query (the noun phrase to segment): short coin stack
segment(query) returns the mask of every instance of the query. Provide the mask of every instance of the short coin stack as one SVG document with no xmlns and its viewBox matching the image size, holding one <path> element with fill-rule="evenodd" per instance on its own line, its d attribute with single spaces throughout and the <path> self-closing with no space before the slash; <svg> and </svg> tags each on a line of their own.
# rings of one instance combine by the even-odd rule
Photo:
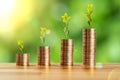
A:
<svg viewBox="0 0 120 80">
<path fill-rule="evenodd" d="M 73 50 L 74 46 L 74 43 L 72 39 L 63 39 L 61 42 L 61 65 L 66 66 L 72 66 L 73 64 L 73 52 L 74 48 Z"/>
<path fill-rule="evenodd" d="M 42 46 L 38 48 L 38 65 L 45 66 L 49 66 L 50 64 L 50 47 L 48 46 Z"/>
<path fill-rule="evenodd" d="M 95 56 L 96 50 L 96 29 L 92 28 L 88 29 L 84 29 L 83 32 L 83 52 L 82 57 L 83 55 L 83 61 L 82 59 L 83 63 L 83 67 L 86 68 L 95 68 L 96 62 Z"/>
<path fill-rule="evenodd" d="M 21 66 L 29 66 L 29 54 L 16 54 L 16 65 Z"/>
</svg>

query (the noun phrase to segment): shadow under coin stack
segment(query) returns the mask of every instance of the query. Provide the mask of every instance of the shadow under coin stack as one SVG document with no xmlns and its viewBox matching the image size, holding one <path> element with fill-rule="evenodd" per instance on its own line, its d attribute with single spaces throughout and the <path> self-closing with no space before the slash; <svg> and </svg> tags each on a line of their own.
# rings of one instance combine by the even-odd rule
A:
<svg viewBox="0 0 120 80">
<path fill-rule="evenodd" d="M 66 66 L 72 66 L 73 64 L 73 53 L 74 43 L 72 39 L 63 39 L 61 42 L 61 65 Z"/>
<path fill-rule="evenodd" d="M 38 48 L 38 65 L 45 66 L 49 66 L 50 64 L 50 47 L 48 46 L 42 46 Z"/>
<path fill-rule="evenodd" d="M 16 54 L 16 65 L 21 66 L 29 66 L 29 54 Z"/>
<path fill-rule="evenodd" d="M 82 57 L 83 55 L 83 61 L 82 59 L 83 63 L 83 67 L 86 68 L 95 68 L 96 62 L 95 56 L 96 52 L 96 29 L 92 28 L 88 29 L 84 29 L 83 32 L 83 52 Z"/>
</svg>

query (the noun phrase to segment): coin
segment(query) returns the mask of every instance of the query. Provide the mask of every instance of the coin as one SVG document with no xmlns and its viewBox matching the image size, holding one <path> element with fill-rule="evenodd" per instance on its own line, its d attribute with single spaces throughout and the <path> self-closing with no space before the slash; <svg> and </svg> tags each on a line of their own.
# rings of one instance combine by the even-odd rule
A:
<svg viewBox="0 0 120 80">
<path fill-rule="evenodd" d="M 86 68 L 95 68 L 96 61 L 95 57 L 96 53 L 96 29 L 92 28 L 88 29 L 83 29 L 83 35 L 82 33 L 83 37 L 82 35 L 83 39 L 82 43 L 83 51 L 83 55 L 82 53 L 83 60 L 82 58 L 83 67 Z"/>
<path fill-rule="evenodd" d="M 61 65 L 66 66 L 72 66 L 73 64 L 73 55 L 74 47 L 74 43 L 72 39 L 63 39 L 61 42 L 61 57 L 60 55 L 61 59 Z"/>
<path fill-rule="evenodd" d="M 21 66 L 29 66 L 29 54 L 16 54 L 16 65 Z"/>
<path fill-rule="evenodd" d="M 48 46 L 42 46 L 38 48 L 38 65 L 47 66 L 51 65 L 50 64 L 50 47 Z"/>
</svg>

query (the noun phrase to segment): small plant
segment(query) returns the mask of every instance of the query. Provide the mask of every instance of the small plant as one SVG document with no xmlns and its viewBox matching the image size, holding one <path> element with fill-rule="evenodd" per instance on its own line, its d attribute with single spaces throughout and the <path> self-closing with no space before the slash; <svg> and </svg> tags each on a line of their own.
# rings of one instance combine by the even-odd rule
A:
<svg viewBox="0 0 120 80">
<path fill-rule="evenodd" d="M 23 51 L 24 47 L 24 44 L 22 40 L 18 40 L 17 42 L 18 44 L 18 52 L 19 50 L 21 54 L 22 53 L 25 51 Z"/>
<path fill-rule="evenodd" d="M 92 10 L 93 4 L 88 4 L 87 10 L 87 14 L 88 22 L 89 27 L 91 27 L 92 19 L 92 15 L 93 11 Z"/>
<path fill-rule="evenodd" d="M 41 27 L 40 30 L 40 38 L 43 44 L 44 42 L 45 44 L 46 39 L 46 35 L 49 34 L 50 34 L 50 30 L 49 29 L 45 27 Z"/>
<path fill-rule="evenodd" d="M 70 16 L 66 13 L 64 13 L 63 17 L 62 15 L 63 23 L 65 23 L 66 27 L 65 25 L 64 30 L 66 38 L 68 38 L 69 32 L 69 26 Z"/>
</svg>

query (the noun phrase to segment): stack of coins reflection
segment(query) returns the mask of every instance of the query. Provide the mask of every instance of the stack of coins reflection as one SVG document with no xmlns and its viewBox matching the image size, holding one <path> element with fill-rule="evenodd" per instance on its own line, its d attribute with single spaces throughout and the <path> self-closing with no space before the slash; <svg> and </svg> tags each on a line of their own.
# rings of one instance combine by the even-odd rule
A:
<svg viewBox="0 0 120 80">
<path fill-rule="evenodd" d="M 61 42 L 61 65 L 66 66 L 72 66 L 73 64 L 73 53 L 74 43 L 72 39 L 63 39 Z"/>
<path fill-rule="evenodd" d="M 96 52 L 96 29 L 92 28 L 90 29 L 84 29 L 83 32 L 83 52 L 82 57 L 83 55 L 83 61 L 82 59 L 83 63 L 83 67 L 86 68 L 95 68 L 96 62 L 95 56 Z"/>
<path fill-rule="evenodd" d="M 16 54 L 16 65 L 21 66 L 29 66 L 29 54 Z"/>
<path fill-rule="evenodd" d="M 49 66 L 50 64 L 50 47 L 48 46 L 42 46 L 38 48 L 38 65 L 45 66 Z"/>
</svg>

